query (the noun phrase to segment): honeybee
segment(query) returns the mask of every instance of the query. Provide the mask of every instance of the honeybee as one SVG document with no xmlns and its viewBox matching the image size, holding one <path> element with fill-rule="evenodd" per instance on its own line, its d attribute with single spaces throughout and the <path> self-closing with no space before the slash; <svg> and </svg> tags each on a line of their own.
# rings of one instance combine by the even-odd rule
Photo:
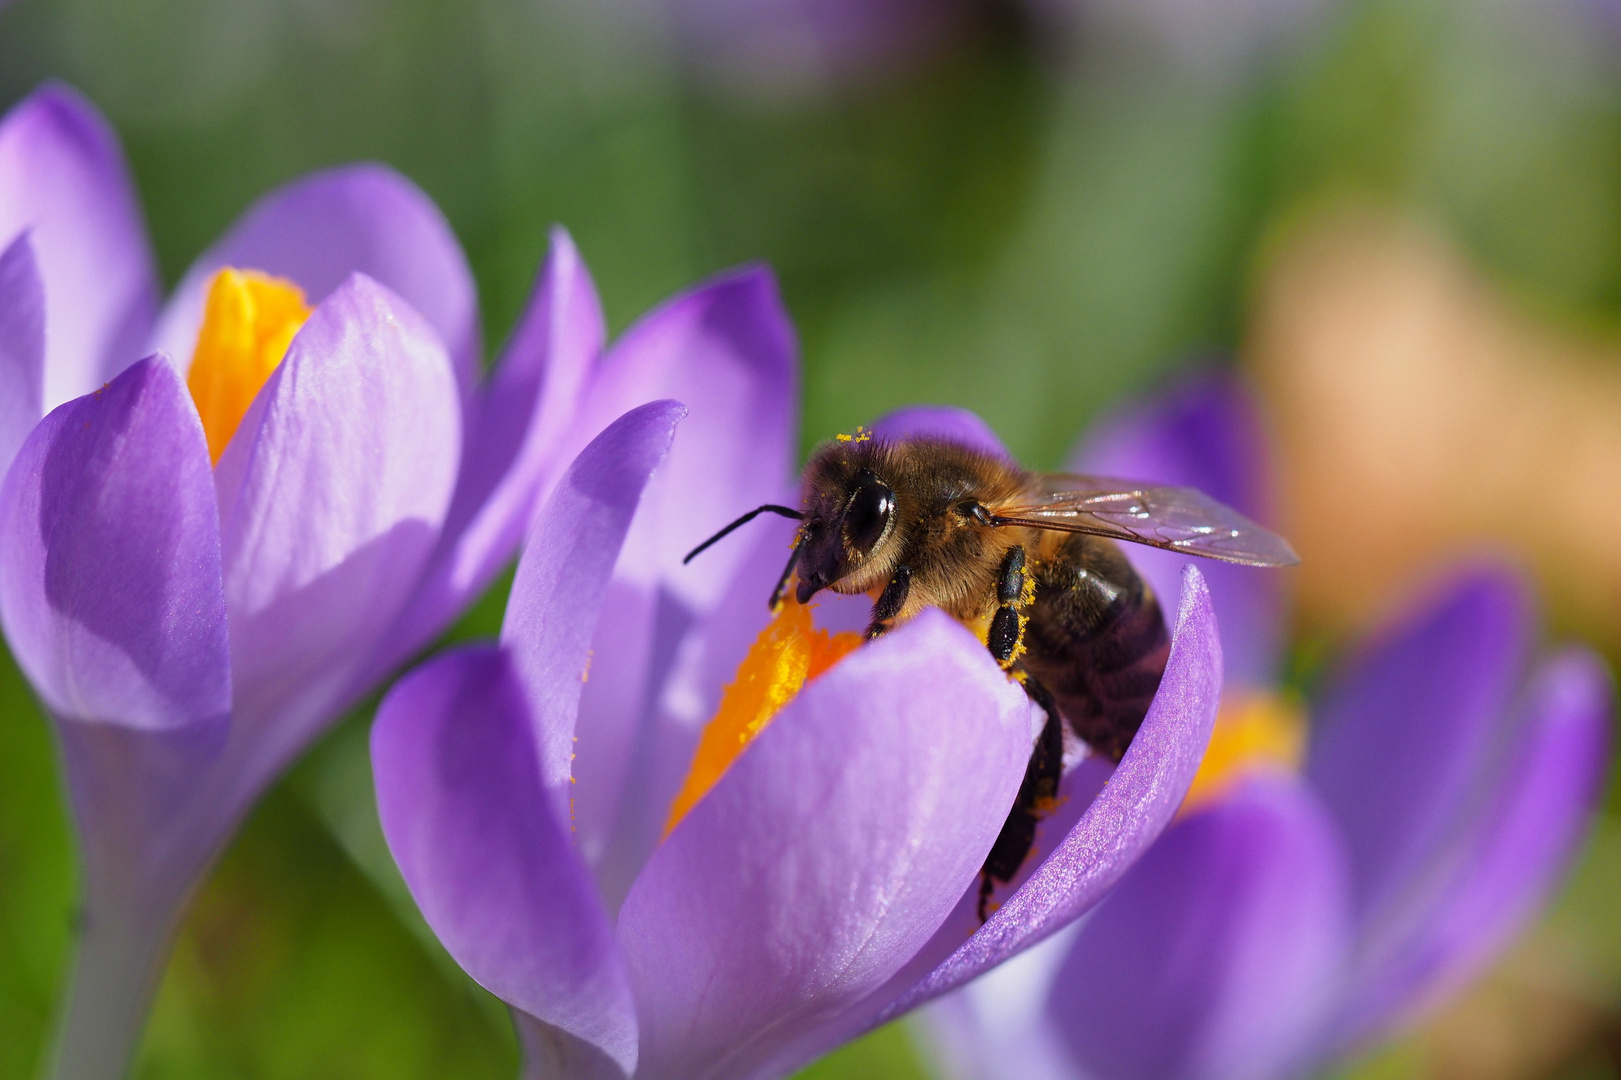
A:
<svg viewBox="0 0 1621 1080">
<path fill-rule="evenodd" d="M 1114 541 L 1127 541 L 1249 566 L 1288 566 L 1299 562 L 1286 540 L 1198 491 L 1086 475 L 1036 473 L 965 445 L 930 437 L 844 439 L 819 445 L 804 470 L 801 509 L 768 504 L 743 515 L 689 553 L 688 560 L 760 513 L 774 513 L 801 521 L 787 565 L 769 601 L 774 611 L 791 582 L 801 604 L 822 590 L 874 596 L 866 637 L 875 639 L 933 605 L 977 631 L 998 663 L 1048 715 L 1013 808 L 983 865 L 978 907 L 983 922 L 996 884 L 1011 881 L 1029 852 L 1041 814 L 1055 802 L 1062 769 L 1064 723 L 1095 751 L 1119 762 L 1143 720 L 1165 670 L 1170 642 L 1159 602 Z"/>
</svg>

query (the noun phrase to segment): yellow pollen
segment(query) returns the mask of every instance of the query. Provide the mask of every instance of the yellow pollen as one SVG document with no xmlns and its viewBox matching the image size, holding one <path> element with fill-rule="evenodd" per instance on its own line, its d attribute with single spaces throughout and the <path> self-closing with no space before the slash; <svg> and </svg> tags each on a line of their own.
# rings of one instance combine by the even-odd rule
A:
<svg viewBox="0 0 1621 1080">
<path fill-rule="evenodd" d="M 188 376 L 188 386 L 202 420 L 212 461 L 217 463 L 255 397 L 286 354 L 291 341 L 311 313 L 301 290 L 292 282 L 255 271 L 224 268 L 210 282 L 203 320 Z"/>
<path fill-rule="evenodd" d="M 672 803 L 665 831 L 666 836 L 717 781 L 732 763 L 783 707 L 795 698 L 807 681 L 820 675 L 861 644 L 861 635 L 853 632 L 832 633 L 814 628 L 809 608 L 798 603 L 790 593 L 769 623 L 761 632 L 739 666 L 735 680 L 724 689 L 716 715 L 705 727 L 684 785 Z"/>
<path fill-rule="evenodd" d="M 1295 772 L 1300 766 L 1305 746 L 1305 719 L 1300 706 L 1274 693 L 1259 692 L 1241 694 L 1223 701 L 1204 757 L 1183 804 L 1183 813 L 1216 799 L 1240 780 L 1260 772 Z"/>
</svg>

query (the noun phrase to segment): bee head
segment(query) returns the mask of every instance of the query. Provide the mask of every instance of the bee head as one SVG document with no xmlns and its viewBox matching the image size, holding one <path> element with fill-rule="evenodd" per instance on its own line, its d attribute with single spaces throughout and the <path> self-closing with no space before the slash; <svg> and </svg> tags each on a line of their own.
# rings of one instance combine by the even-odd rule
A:
<svg viewBox="0 0 1621 1080">
<path fill-rule="evenodd" d="M 832 443 L 814 456 L 806 471 L 805 514 L 799 541 L 797 599 L 803 604 L 823 588 L 832 586 L 867 566 L 870 558 L 892 531 L 896 515 L 896 496 L 875 468 L 878 446 L 868 441 L 856 445 Z"/>
</svg>

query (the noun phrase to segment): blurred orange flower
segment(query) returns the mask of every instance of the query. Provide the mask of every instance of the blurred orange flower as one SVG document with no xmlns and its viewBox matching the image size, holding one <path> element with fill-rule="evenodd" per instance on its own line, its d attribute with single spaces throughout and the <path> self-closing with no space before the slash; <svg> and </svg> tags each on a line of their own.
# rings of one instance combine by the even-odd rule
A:
<svg viewBox="0 0 1621 1080">
<path fill-rule="evenodd" d="M 1284 234 L 1263 266 L 1245 355 L 1276 423 L 1282 526 L 1304 559 L 1297 581 L 1303 618 L 1328 632 L 1345 632 L 1392 603 L 1432 565 L 1462 551 L 1488 546 L 1508 549 L 1534 569 L 1564 629 L 1587 635 L 1614 653 L 1621 645 L 1621 342 L 1587 339 L 1540 321 L 1495 288 L 1434 230 L 1395 215 L 1364 208 L 1318 216 Z"/>
</svg>

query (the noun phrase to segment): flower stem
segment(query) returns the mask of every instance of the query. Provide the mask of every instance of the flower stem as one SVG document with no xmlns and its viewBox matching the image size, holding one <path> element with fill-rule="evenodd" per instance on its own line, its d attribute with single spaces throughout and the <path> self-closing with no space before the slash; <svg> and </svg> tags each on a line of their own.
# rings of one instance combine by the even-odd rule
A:
<svg viewBox="0 0 1621 1080">
<path fill-rule="evenodd" d="M 51 1075 L 57 1080 L 120 1080 L 128 1073 L 145 1025 L 145 1020 L 159 978 L 169 936 L 163 925 L 91 911 L 85 918 L 77 945 L 78 950 L 68 986 Z"/>
</svg>

